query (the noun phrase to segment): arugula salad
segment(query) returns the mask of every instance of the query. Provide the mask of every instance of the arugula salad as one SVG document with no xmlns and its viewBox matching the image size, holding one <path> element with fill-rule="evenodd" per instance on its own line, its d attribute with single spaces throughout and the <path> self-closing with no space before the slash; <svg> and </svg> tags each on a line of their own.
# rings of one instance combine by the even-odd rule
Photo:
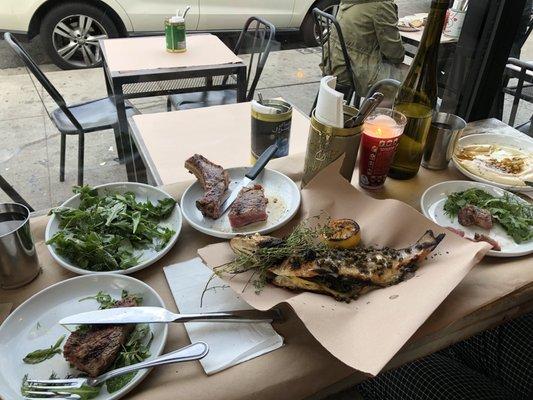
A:
<svg viewBox="0 0 533 400">
<path fill-rule="evenodd" d="M 136 266 L 140 261 L 137 250 L 153 249 L 158 252 L 163 249 L 176 232 L 161 223 L 170 216 L 176 205 L 176 201 L 170 198 L 159 200 L 156 206 L 149 201 L 143 202 L 137 201 L 134 193 L 128 192 L 124 194 L 110 193 L 99 195 L 96 189 L 86 186 L 74 187 L 73 192 L 80 195 L 80 203 L 78 208 L 59 207 L 51 210 L 50 214 L 55 215 L 59 220 L 59 226 L 61 230 L 54 234 L 45 244 L 54 246 L 56 252 L 67 259 L 78 267 L 96 272 L 122 270 Z"/>
</svg>

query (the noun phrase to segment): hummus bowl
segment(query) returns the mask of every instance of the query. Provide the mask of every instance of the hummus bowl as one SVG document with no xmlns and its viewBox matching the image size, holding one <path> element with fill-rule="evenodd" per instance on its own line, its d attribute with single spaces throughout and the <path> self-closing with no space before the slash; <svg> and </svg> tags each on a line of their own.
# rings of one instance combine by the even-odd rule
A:
<svg viewBox="0 0 533 400">
<path fill-rule="evenodd" d="M 528 137 L 519 137 L 503 134 L 490 133 L 486 134 L 475 134 L 466 136 L 460 139 L 453 156 L 453 161 L 457 168 L 466 176 L 478 182 L 487 183 L 512 191 L 533 191 L 533 187 L 526 185 L 525 181 L 533 181 L 533 140 Z"/>
</svg>

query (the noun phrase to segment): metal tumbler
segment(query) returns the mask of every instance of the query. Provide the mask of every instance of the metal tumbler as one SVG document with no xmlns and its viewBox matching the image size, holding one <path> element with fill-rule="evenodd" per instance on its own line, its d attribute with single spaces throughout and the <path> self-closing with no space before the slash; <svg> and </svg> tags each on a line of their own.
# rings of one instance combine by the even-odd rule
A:
<svg viewBox="0 0 533 400">
<path fill-rule="evenodd" d="M 461 118 L 452 114 L 439 112 L 435 114 L 432 121 L 423 153 L 422 166 L 428 169 L 435 170 L 439 170 L 447 168 L 449 162 L 453 155 L 454 149 L 461 134 L 467 123 Z"/>
<path fill-rule="evenodd" d="M 6 289 L 16 288 L 25 285 L 34 279 L 40 273 L 40 268 L 35 248 L 30 229 L 30 221 L 29 223 L 30 212 L 28 208 L 23 205 L 15 203 L 0 204 L 0 287 Z"/>
</svg>

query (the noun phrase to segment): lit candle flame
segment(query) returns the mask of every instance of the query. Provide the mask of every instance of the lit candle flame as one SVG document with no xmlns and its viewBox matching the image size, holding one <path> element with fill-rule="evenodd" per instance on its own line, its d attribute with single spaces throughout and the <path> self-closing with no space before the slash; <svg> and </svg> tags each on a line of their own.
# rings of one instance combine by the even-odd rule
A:
<svg viewBox="0 0 533 400">
<path fill-rule="evenodd" d="M 381 137 L 382 136 L 382 132 L 381 128 L 378 128 L 376 131 L 376 135 Z"/>
</svg>

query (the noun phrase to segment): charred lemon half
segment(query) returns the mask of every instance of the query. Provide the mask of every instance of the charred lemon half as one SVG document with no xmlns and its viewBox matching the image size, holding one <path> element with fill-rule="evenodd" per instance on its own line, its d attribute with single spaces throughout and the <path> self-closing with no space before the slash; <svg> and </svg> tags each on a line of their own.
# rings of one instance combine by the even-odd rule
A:
<svg viewBox="0 0 533 400">
<path fill-rule="evenodd" d="M 332 248 L 339 248 L 348 249 L 356 247 L 360 243 L 361 239 L 360 227 L 353 219 L 334 219 L 328 223 L 326 231 L 324 235 L 324 239 L 327 245 Z"/>
</svg>

